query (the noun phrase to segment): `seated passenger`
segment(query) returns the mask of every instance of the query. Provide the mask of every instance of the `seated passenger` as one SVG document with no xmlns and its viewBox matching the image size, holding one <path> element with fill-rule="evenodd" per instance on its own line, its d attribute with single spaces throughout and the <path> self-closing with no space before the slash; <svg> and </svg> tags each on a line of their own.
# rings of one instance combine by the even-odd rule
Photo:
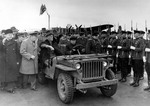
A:
<svg viewBox="0 0 150 106">
<path fill-rule="evenodd" d="M 76 42 L 77 38 L 74 36 L 73 35 L 70 39 L 70 43 L 66 45 L 66 53 L 67 55 L 72 54 L 78 54 L 76 50 L 74 49 L 72 49 L 76 46 Z"/>
<path fill-rule="evenodd" d="M 67 36 L 67 35 L 64 34 L 60 39 L 59 45 L 65 45 L 69 44 L 70 41 L 69 40 Z"/>
<path fill-rule="evenodd" d="M 80 35 L 77 39 L 77 44 L 80 44 L 85 48 L 81 50 L 83 50 L 82 53 L 85 53 L 85 49 L 87 42 L 87 38 L 86 38 L 84 33 L 80 33 Z"/>
<path fill-rule="evenodd" d="M 87 41 L 86 48 L 86 53 L 88 54 L 92 54 L 97 53 L 95 54 L 100 53 L 101 53 L 101 43 L 99 39 L 98 38 L 98 33 L 94 33 L 92 37 Z"/>
<path fill-rule="evenodd" d="M 41 49 L 40 53 L 40 57 L 42 60 L 42 64 L 41 62 L 42 65 L 42 69 L 46 68 L 45 67 L 49 65 L 49 60 L 54 57 L 55 53 L 54 55 L 54 49 L 52 45 L 53 38 L 53 34 L 50 33 L 46 35 L 46 40 L 45 41 L 41 43 L 40 47 Z"/>
</svg>

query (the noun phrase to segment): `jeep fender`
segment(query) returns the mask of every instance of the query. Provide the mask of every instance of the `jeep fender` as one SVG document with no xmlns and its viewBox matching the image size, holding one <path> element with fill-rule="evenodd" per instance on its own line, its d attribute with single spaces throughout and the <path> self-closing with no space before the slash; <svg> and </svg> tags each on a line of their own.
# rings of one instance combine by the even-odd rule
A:
<svg viewBox="0 0 150 106">
<path fill-rule="evenodd" d="M 77 69 L 70 67 L 59 64 L 58 63 L 55 67 L 54 79 L 55 78 L 56 80 L 60 72 L 61 73 L 67 73 L 71 75 L 72 77 L 72 73 L 77 71 L 75 70 Z"/>
</svg>

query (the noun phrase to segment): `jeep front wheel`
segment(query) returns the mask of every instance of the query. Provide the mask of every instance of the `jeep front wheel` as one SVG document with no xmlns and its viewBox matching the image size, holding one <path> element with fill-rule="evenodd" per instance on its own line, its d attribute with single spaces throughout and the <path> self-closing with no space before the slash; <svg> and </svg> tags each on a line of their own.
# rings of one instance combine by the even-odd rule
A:
<svg viewBox="0 0 150 106">
<path fill-rule="evenodd" d="M 70 103 L 73 99 L 74 92 L 73 83 L 72 79 L 70 75 L 64 73 L 60 73 L 57 80 L 57 89 L 60 100 L 65 103 Z"/>
<path fill-rule="evenodd" d="M 114 85 L 109 85 L 100 87 L 100 89 L 103 95 L 109 97 L 113 96 L 115 94 L 117 90 L 117 84 L 112 84 Z M 107 80 L 110 80 L 115 79 L 115 76 L 112 70 L 110 70 L 110 69 L 106 71 L 106 76 Z"/>
</svg>

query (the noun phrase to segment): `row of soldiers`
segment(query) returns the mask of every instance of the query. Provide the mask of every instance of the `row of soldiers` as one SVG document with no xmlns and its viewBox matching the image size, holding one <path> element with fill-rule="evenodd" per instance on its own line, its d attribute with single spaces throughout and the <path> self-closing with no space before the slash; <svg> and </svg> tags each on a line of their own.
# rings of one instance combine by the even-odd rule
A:
<svg viewBox="0 0 150 106">
<path fill-rule="evenodd" d="M 70 40 L 73 41 L 73 40 L 77 42 L 71 44 L 67 44 L 66 48 L 68 48 L 67 51 L 70 51 L 73 47 L 72 45 L 82 44 L 85 48 L 85 50 L 83 50 L 83 53 L 89 54 L 94 53 L 106 53 L 110 55 L 112 55 L 112 57 L 114 61 L 112 71 L 113 69 L 114 73 L 121 72 L 121 79 L 118 81 L 122 82 L 126 82 L 127 80 L 127 76 L 131 74 L 131 68 L 133 68 L 133 81 L 130 85 L 134 87 L 138 87 L 139 85 L 139 81 L 142 79 L 144 79 L 143 75 L 144 73 L 144 66 L 147 71 L 148 75 L 148 87 L 144 90 L 150 90 L 150 76 L 148 71 L 150 66 L 149 62 L 149 41 L 144 39 L 143 37 L 145 33 L 144 31 L 134 30 L 134 32 L 128 31 L 122 31 L 119 33 L 112 31 L 109 35 L 106 31 L 102 31 L 101 34 L 97 33 L 93 33 L 92 36 L 89 36 L 85 37 L 85 34 L 81 33 L 79 37 L 75 38 L 76 37 L 71 37 Z M 149 39 L 150 32 L 149 30 L 148 33 L 148 37 Z M 146 59 L 145 57 L 146 55 Z M 143 60 L 144 58 L 144 62 Z"/>
</svg>

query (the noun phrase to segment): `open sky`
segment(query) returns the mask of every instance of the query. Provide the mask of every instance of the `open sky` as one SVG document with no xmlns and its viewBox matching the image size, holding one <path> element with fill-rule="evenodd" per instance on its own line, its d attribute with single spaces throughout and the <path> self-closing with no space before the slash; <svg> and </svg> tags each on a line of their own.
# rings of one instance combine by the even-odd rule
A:
<svg viewBox="0 0 150 106">
<path fill-rule="evenodd" d="M 0 0 L 0 30 L 9 28 L 12 26 L 14 26 L 20 30 L 34 30 L 40 29 L 44 27 L 48 28 L 48 20 L 47 15 L 45 12 L 44 14 L 40 16 L 39 14 L 40 10 L 40 7 L 42 3 L 46 5 L 48 13 L 50 14 L 50 23 L 51 27 L 58 27 L 56 26 L 66 27 L 67 24 L 70 24 L 74 26 L 75 24 L 80 25 L 82 24 L 83 26 L 88 27 L 94 25 L 98 25 L 107 23 L 112 24 L 116 26 L 116 28 L 118 27 L 118 23 L 124 28 L 122 29 L 126 28 L 126 30 L 130 30 L 131 24 L 131 20 L 133 20 L 133 24 L 134 30 L 136 27 L 136 22 L 137 24 L 138 29 L 144 30 L 145 24 L 145 20 L 147 20 L 147 25 L 150 30 L 150 0 Z"/>
</svg>

